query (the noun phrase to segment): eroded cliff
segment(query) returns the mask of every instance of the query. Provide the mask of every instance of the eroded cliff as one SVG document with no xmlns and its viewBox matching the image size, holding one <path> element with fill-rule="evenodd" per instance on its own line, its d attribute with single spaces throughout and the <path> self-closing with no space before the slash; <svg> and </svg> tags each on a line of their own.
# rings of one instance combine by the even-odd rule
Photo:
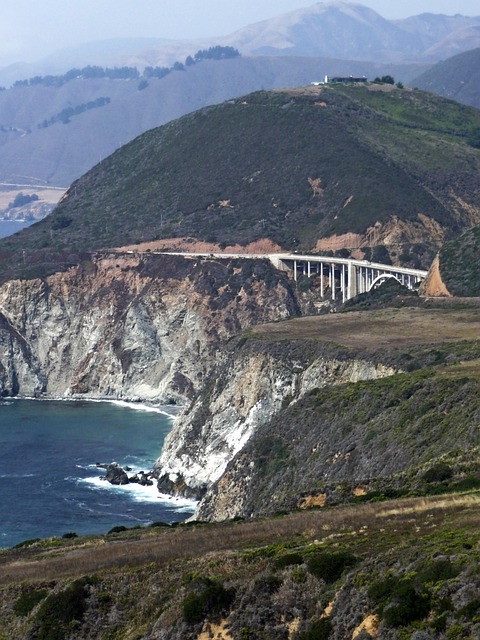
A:
<svg viewBox="0 0 480 640">
<path fill-rule="evenodd" d="M 0 392 L 5 395 L 112 398 L 158 402 L 183 402 L 193 398 L 214 366 L 217 345 L 250 325 L 299 314 L 299 309 L 289 280 L 265 261 L 204 259 L 173 256 L 123 254 L 95 256 L 78 266 L 42 279 L 9 281 L 0 290 Z"/>
<path fill-rule="evenodd" d="M 200 498 L 220 479 L 228 464 L 245 445 L 255 431 L 292 402 L 301 398 L 314 388 L 364 380 L 373 380 L 391 375 L 396 371 L 391 366 L 349 354 L 340 348 L 319 343 L 297 341 L 282 343 L 271 343 L 258 340 L 246 341 L 242 338 L 226 346 L 220 354 L 213 374 L 195 400 L 180 415 L 165 442 L 162 454 L 154 468 L 159 477 L 159 488 L 163 491 L 188 495 Z M 236 501 L 229 493 L 228 504 L 209 511 L 208 519 L 222 519 L 236 515 Z"/>
</svg>

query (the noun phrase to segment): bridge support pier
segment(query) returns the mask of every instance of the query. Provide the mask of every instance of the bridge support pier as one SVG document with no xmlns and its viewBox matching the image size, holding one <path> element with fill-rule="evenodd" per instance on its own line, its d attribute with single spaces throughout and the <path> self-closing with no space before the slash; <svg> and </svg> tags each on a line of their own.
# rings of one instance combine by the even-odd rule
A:
<svg viewBox="0 0 480 640">
<path fill-rule="evenodd" d="M 327 293 L 326 281 L 328 277 L 328 295 L 334 301 L 340 296 L 343 302 L 354 297 L 359 294 L 367 292 L 379 281 L 385 278 L 393 277 L 406 287 L 412 289 L 426 277 L 426 271 L 368 262 L 364 260 L 359 260 L 291 254 L 271 254 L 270 258 L 275 267 L 283 271 L 289 271 L 293 273 L 293 278 L 296 282 L 300 275 L 311 277 L 317 275 L 320 279 L 320 295 L 323 299 Z"/>
</svg>

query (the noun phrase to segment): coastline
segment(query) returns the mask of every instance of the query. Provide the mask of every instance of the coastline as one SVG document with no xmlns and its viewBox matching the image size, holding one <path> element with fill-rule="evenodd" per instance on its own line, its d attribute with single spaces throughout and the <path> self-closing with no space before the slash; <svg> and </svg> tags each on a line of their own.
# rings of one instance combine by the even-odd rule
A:
<svg viewBox="0 0 480 640">
<path fill-rule="evenodd" d="M 40 402 L 49 402 L 53 401 L 64 402 L 80 402 L 103 403 L 109 403 L 120 407 L 129 408 L 133 410 L 140 411 L 158 413 L 163 415 L 169 418 L 173 421 L 182 410 L 183 406 L 175 405 L 151 404 L 147 402 L 116 399 L 105 397 L 82 397 L 74 396 L 70 397 L 60 396 L 49 396 L 45 395 L 37 396 L 25 396 L 19 395 L 17 396 L 6 396 L 0 399 L 6 401 L 24 400 Z"/>
<path fill-rule="evenodd" d="M 3 452 L 9 459 L 2 476 L 5 505 L 10 505 L 0 528 L 0 547 L 10 546 L 30 537 L 58 536 L 65 531 L 104 532 L 117 525 L 129 526 L 160 521 L 167 523 L 180 522 L 192 516 L 197 506 L 195 501 L 166 494 L 158 489 L 156 478 L 150 486 L 134 482 L 119 487 L 102 479 L 105 471 L 97 468 L 96 460 L 109 463 L 117 459 L 122 468 L 129 468 L 128 476 L 143 471 L 147 475 L 162 447 L 163 439 L 170 430 L 173 419 L 171 407 L 155 406 L 98 399 L 77 399 L 46 397 L 30 398 L 26 396 L 0 398 L 0 409 L 5 447 Z M 44 521 L 43 508 L 48 516 Z"/>
</svg>

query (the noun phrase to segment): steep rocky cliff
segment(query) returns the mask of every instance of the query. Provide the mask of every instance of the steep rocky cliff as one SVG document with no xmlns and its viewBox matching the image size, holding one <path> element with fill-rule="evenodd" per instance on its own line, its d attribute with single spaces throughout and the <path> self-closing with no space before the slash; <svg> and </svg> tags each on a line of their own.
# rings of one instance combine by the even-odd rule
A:
<svg viewBox="0 0 480 640">
<path fill-rule="evenodd" d="M 78 266 L 42 279 L 9 281 L 0 290 L 0 392 L 4 395 L 31 395 L 99 397 L 161 402 L 183 402 L 194 397 L 214 364 L 217 345 L 242 329 L 257 323 L 297 315 L 299 310 L 290 282 L 267 262 L 250 260 L 224 260 L 123 254 L 92 257 Z"/>
<path fill-rule="evenodd" d="M 164 491 L 200 497 L 221 477 L 227 465 L 243 447 L 257 429 L 270 421 L 272 417 L 294 400 L 298 399 L 314 388 L 351 382 L 376 379 L 393 374 L 395 370 L 389 365 L 349 355 L 340 349 L 312 342 L 294 342 L 271 344 L 259 341 L 244 344 L 244 337 L 220 351 L 213 374 L 198 396 L 176 421 L 173 429 L 166 440 L 162 454 L 154 468 L 159 477 L 159 488 Z M 218 509 L 208 515 L 214 519 L 229 517 L 230 512 Z M 229 496 L 230 508 L 234 509 L 235 500 Z"/>
</svg>

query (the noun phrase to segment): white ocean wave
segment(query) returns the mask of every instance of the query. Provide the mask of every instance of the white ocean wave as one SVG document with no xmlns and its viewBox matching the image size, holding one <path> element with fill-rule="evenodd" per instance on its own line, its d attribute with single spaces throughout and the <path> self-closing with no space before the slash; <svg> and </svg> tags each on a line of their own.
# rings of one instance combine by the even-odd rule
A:
<svg viewBox="0 0 480 640">
<path fill-rule="evenodd" d="M 98 476 L 93 476 L 76 480 L 80 483 L 86 484 L 95 489 L 121 493 L 129 495 L 132 500 L 136 502 L 149 502 L 162 503 L 172 507 L 179 511 L 184 511 L 192 512 L 196 509 L 197 502 L 190 499 L 174 497 L 164 494 L 159 493 L 155 481 L 152 486 L 145 486 L 135 483 L 131 483 L 124 485 L 112 485 L 107 481 Z"/>
<path fill-rule="evenodd" d="M 36 477 L 34 476 L 38 474 L 29 473 L 25 474 L 17 473 L 13 473 L 9 474 L 0 474 L 0 479 L 9 478 L 17 478 L 15 479 L 21 478 L 25 478 Z"/>
<path fill-rule="evenodd" d="M 181 408 L 174 405 L 155 405 L 138 402 L 131 402 L 122 400 L 106 398 L 89 398 L 67 397 L 36 397 L 25 396 L 21 397 L 13 397 L 8 399 L 9 403 L 16 400 L 25 400 L 43 402 L 59 402 L 74 403 L 78 402 L 99 403 L 109 403 L 121 407 L 143 412 L 147 412 L 158 413 L 173 420 L 176 416 Z"/>
</svg>

